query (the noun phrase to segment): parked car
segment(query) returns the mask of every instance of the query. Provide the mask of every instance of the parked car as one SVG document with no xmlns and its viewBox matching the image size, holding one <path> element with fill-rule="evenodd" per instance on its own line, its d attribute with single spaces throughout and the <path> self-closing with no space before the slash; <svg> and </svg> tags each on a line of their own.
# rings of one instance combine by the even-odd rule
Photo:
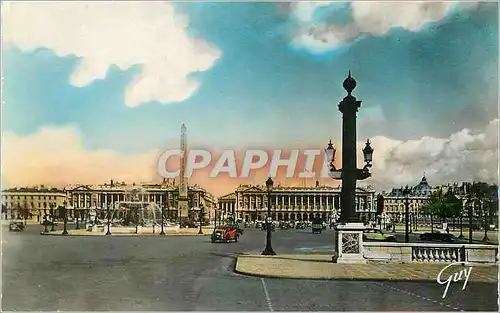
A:
<svg viewBox="0 0 500 313">
<path fill-rule="evenodd" d="M 319 219 L 315 219 L 312 223 L 312 233 L 317 233 L 321 234 L 323 229 L 323 224 L 321 220 Z"/>
<path fill-rule="evenodd" d="M 52 226 L 52 221 L 50 220 L 43 220 L 41 223 L 42 226 L 48 225 L 46 226 Z M 58 222 L 56 219 L 53 224 L 55 225 L 53 226 L 58 226 Z"/>
<path fill-rule="evenodd" d="M 24 230 L 25 226 L 23 222 L 18 222 L 14 221 L 9 224 L 9 231 L 15 231 L 20 232 Z"/>
<path fill-rule="evenodd" d="M 222 242 L 226 243 L 231 241 L 238 242 L 239 237 L 239 233 L 238 233 L 236 228 L 229 226 L 224 226 L 220 227 L 217 227 L 213 232 L 211 236 L 211 242 L 214 243 L 218 242 Z"/>
<path fill-rule="evenodd" d="M 284 222 L 280 222 L 279 224 L 279 228 L 285 230 L 289 229 L 290 228 L 289 223 Z"/>
<path fill-rule="evenodd" d="M 182 222 L 180 225 L 181 228 L 196 228 L 200 226 L 198 226 L 193 222 L 187 221 L 186 222 Z"/>
<path fill-rule="evenodd" d="M 365 229 L 363 232 L 363 240 L 370 241 L 378 241 L 395 242 L 397 241 L 395 236 L 390 234 L 386 234 L 381 231 L 381 230 L 372 228 L 374 229 Z"/>
<path fill-rule="evenodd" d="M 458 238 L 452 234 L 447 233 L 435 232 L 428 232 L 421 234 L 419 237 L 420 240 L 425 241 L 431 241 L 450 242 L 455 242 Z"/>
<path fill-rule="evenodd" d="M 261 230 L 263 231 L 267 231 L 267 223 L 262 223 L 261 226 Z M 271 231 L 275 231 L 275 227 L 276 227 L 274 223 L 272 223 L 271 226 Z"/>
<path fill-rule="evenodd" d="M 306 224 L 303 222 L 298 222 L 297 224 L 296 222 L 295 229 L 304 229 L 306 228 Z"/>
</svg>

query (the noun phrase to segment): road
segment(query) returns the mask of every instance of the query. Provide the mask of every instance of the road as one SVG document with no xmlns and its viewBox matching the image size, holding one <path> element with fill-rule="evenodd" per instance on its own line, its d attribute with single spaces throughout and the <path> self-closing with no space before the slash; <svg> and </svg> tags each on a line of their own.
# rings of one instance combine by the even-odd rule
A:
<svg viewBox="0 0 500 313">
<path fill-rule="evenodd" d="M 454 310 L 497 311 L 497 284 L 469 283 L 463 292 L 458 284 L 452 284 L 445 299 L 441 299 L 444 287 L 436 283 L 407 282 L 330 281 L 279 279 L 265 279 L 241 276 L 232 272 L 236 254 L 243 252 L 262 251 L 265 243 L 265 232 L 247 228 L 239 243 L 221 244 L 212 244 L 208 237 L 191 236 L 151 237 L 97 236 L 75 237 L 39 236 L 40 226 L 30 225 L 25 232 L 17 233 L 2 232 L 3 282 L 2 310 L 92 311 L 96 310 L 117 311 L 225 310 L 236 311 L 383 311 L 390 310 L 447 311 Z M 277 253 L 324 251 L 331 249 L 332 234 L 329 230 L 320 235 L 312 235 L 309 230 L 277 230 L 273 235 L 273 247 Z"/>
</svg>

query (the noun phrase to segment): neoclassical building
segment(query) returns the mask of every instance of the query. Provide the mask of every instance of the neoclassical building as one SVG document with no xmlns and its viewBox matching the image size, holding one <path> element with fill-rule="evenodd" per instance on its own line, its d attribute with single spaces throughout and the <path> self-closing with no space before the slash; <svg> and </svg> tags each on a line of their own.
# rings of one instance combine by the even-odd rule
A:
<svg viewBox="0 0 500 313">
<path fill-rule="evenodd" d="M 53 188 L 42 186 L 30 187 L 22 187 L 6 189 L 2 191 L 2 211 L 6 219 L 19 219 L 24 218 L 26 213 L 27 220 L 33 220 L 40 221 L 43 217 L 46 210 L 50 210 L 50 208 L 56 208 L 64 205 L 67 199 L 66 191 L 63 189 Z"/>
<path fill-rule="evenodd" d="M 159 209 L 163 208 L 166 216 L 172 220 L 176 220 L 178 216 L 178 208 L 179 186 L 164 180 L 162 184 L 128 184 L 111 180 L 110 182 L 100 185 L 80 185 L 67 188 L 68 202 L 70 210 L 76 212 L 91 208 L 104 209 L 110 206 L 118 206 L 124 208 L 130 207 L 135 204 L 146 206 L 154 206 Z M 188 188 L 188 204 L 194 216 L 194 211 L 204 206 L 206 210 L 205 219 L 215 219 L 216 198 L 210 193 L 198 185 L 190 185 Z M 194 220 L 198 217 L 193 216 Z"/>
<path fill-rule="evenodd" d="M 418 216 L 423 216 L 426 204 L 433 190 L 432 186 L 429 185 L 424 174 L 419 184 L 418 184 L 410 188 L 410 192 L 408 196 L 409 208 L 409 213 Z M 400 217 L 404 215 L 406 197 L 403 193 L 403 187 L 399 188 L 393 188 L 389 193 L 381 193 L 376 199 L 383 202 L 381 206 L 383 212 L 387 214 Z"/>
<path fill-rule="evenodd" d="M 317 182 L 315 187 L 288 187 L 278 186 L 273 188 L 270 201 L 273 220 L 284 221 L 306 221 L 318 216 L 327 222 L 335 210 L 339 210 L 340 204 L 340 187 L 327 186 L 321 185 Z M 223 218 L 231 216 L 237 219 L 248 221 L 264 220 L 267 214 L 267 192 L 265 186 L 253 185 L 240 185 L 235 191 L 218 199 L 218 209 Z M 356 188 L 356 210 L 360 215 L 362 219 L 367 220 L 375 215 L 374 196 L 374 191 L 360 188 Z"/>
<path fill-rule="evenodd" d="M 69 219 L 78 217 L 82 218 L 88 215 L 90 210 L 99 211 L 99 216 L 103 217 L 106 208 L 110 207 L 118 211 L 118 217 L 127 210 L 139 206 L 143 208 L 154 207 L 159 212 L 163 207 L 166 217 L 177 221 L 179 186 L 166 180 L 160 184 L 129 184 L 112 181 L 99 185 L 83 185 L 69 186 L 63 189 L 40 187 L 28 187 L 7 189 L 2 191 L 2 211 L 6 219 L 23 219 L 27 212 L 28 219 L 41 221 L 46 213 L 50 215 L 50 208 L 56 209 L 60 207 L 67 207 Z M 193 219 L 198 220 L 197 210 L 202 206 L 206 209 L 205 219 L 215 219 L 216 198 L 210 193 L 198 185 L 189 185 L 188 190 L 188 203 Z"/>
</svg>

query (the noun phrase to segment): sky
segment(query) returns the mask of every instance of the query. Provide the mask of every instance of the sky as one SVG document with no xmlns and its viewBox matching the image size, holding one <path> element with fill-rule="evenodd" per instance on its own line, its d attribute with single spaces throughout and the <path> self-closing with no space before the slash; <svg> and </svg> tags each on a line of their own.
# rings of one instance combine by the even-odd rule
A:
<svg viewBox="0 0 500 313">
<path fill-rule="evenodd" d="M 372 177 L 361 183 L 385 190 L 407 184 L 417 184 L 424 173 L 431 185 L 473 180 L 498 181 L 498 3 L 366 2 L 227 3 L 221 2 L 2 2 L 2 187 L 34 185 L 96 184 L 111 180 L 145 182 L 161 180 L 156 168 L 159 155 L 167 149 L 179 148 L 181 123 L 186 123 L 189 148 L 203 147 L 218 153 L 225 149 L 236 149 L 243 156 L 245 149 L 323 149 L 331 138 L 340 156 L 342 117 L 337 105 L 347 93 L 341 85 L 349 70 L 358 83 L 353 95 L 362 102 L 357 121 L 358 165 L 363 166 L 361 148 L 368 137 L 374 149 Z M 201 170 L 190 182 L 200 184 L 218 196 L 231 192 L 240 183 L 263 184 L 265 172 L 247 179 L 211 178 Z M 282 185 L 314 184 L 315 180 L 277 178 Z M 339 184 L 329 178 L 323 184 Z"/>
</svg>

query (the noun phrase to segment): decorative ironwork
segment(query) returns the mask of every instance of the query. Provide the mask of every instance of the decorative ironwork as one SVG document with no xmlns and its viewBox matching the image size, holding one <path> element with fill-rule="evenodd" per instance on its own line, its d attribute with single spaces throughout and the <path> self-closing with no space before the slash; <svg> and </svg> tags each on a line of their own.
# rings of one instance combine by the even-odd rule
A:
<svg viewBox="0 0 500 313">
<path fill-rule="evenodd" d="M 360 253 L 359 240 L 359 234 L 355 233 L 342 233 L 342 253 L 351 254 L 355 254 Z"/>
</svg>

